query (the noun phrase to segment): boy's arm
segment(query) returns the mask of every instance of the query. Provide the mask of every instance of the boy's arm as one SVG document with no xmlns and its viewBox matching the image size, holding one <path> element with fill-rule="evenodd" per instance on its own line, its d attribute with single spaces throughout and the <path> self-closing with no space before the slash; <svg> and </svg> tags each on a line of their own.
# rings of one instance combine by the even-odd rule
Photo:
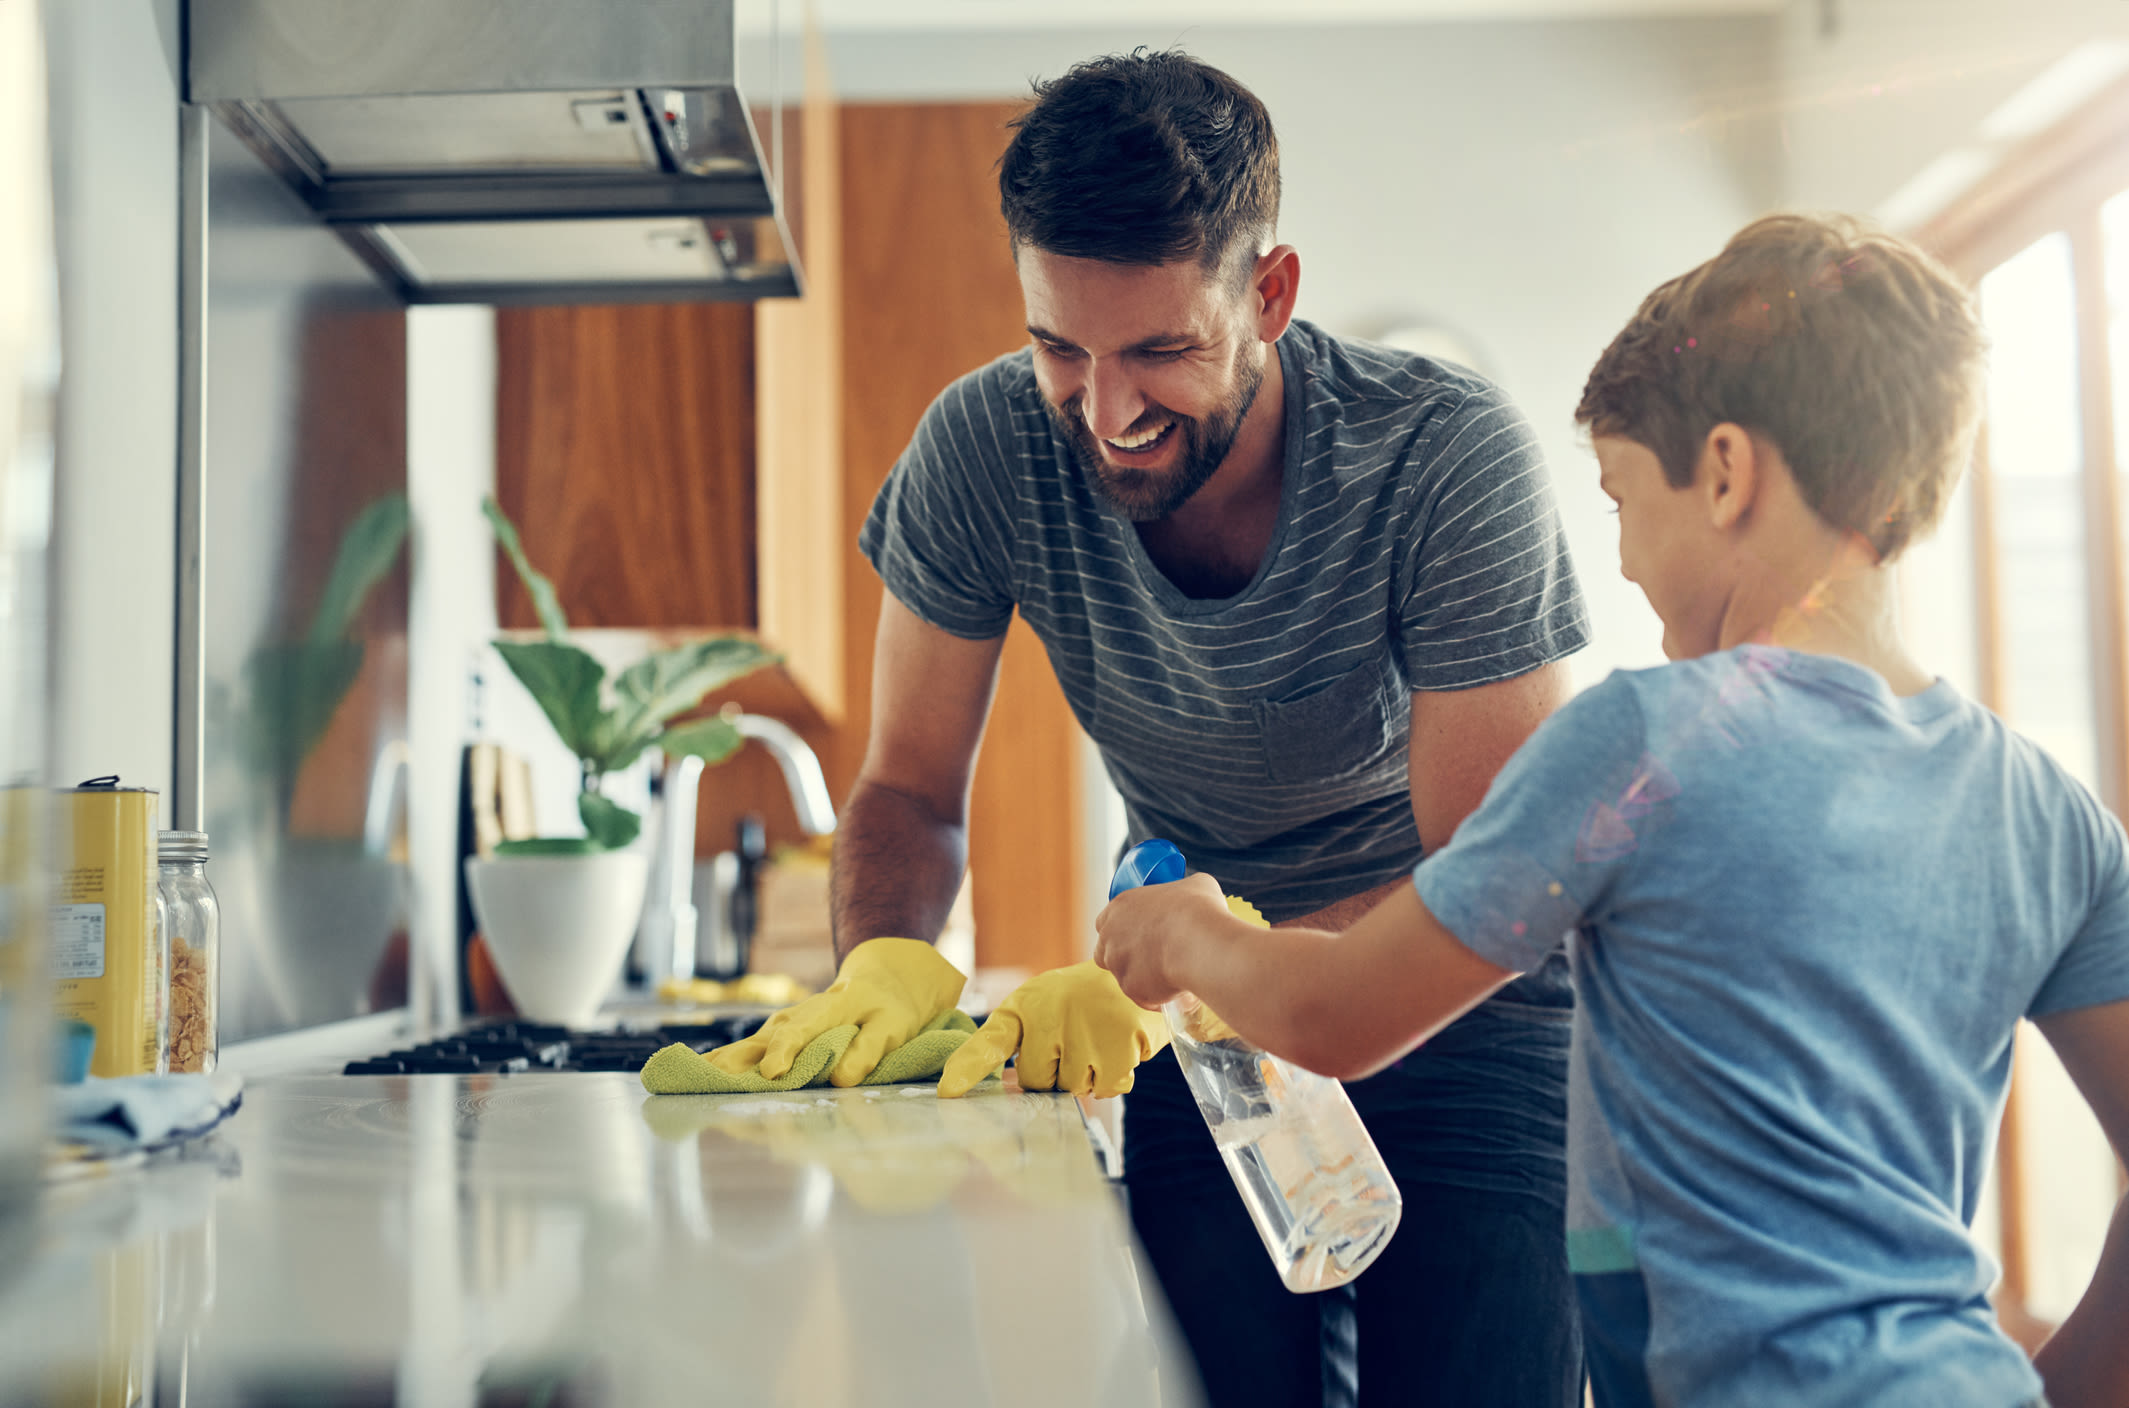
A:
<svg viewBox="0 0 2129 1408">
<path fill-rule="evenodd" d="M 1127 891 L 1102 912 L 1097 961 L 1114 971 L 1127 994 L 1151 1007 L 1186 989 L 1200 997 L 1244 1038 L 1311 1071 L 1342 1079 L 1363 1077 L 1395 1061 L 1518 974 L 1478 957 L 1430 914 L 1408 881 L 1342 934 L 1302 929 L 1263 930 L 1230 916 L 1211 877 L 1196 874 L 1181 882 Z"/>
<path fill-rule="evenodd" d="M 2129 1402 L 2129 1339 L 2121 1329 L 2129 1323 L 2129 1198 L 2116 1208 L 2097 1270 L 2080 1301 L 2063 1325 L 2034 1356 L 2053 1408 L 2114 1408 Z M 2129 1158 L 2129 1000 L 2041 1016 L 2037 1022 L 2097 1117 L 2119 1157 Z"/>
</svg>

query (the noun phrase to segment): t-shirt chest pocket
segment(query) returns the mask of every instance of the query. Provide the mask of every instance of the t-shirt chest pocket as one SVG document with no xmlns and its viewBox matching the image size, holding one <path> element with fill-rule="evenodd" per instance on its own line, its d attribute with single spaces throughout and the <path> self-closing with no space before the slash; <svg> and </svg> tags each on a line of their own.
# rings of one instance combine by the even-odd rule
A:
<svg viewBox="0 0 2129 1408">
<path fill-rule="evenodd" d="M 1269 777 L 1276 783 L 1304 783 L 1346 776 L 1374 764 L 1401 741 L 1408 718 L 1404 686 L 1386 650 L 1322 685 L 1307 687 L 1297 696 L 1254 702 Z"/>
</svg>

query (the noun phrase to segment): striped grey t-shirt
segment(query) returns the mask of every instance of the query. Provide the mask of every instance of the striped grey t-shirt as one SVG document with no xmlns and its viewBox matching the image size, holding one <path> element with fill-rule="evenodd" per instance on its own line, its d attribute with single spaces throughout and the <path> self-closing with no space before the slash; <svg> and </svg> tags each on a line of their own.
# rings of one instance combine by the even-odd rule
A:
<svg viewBox="0 0 2129 1408">
<path fill-rule="evenodd" d="M 1133 525 L 1100 500 L 1043 407 L 1026 348 L 960 378 L 933 403 L 875 501 L 859 543 L 892 594 L 929 625 L 968 639 L 1000 636 L 1016 607 L 1043 643 L 1076 717 L 1096 742 L 1125 804 L 1132 842 L 1159 835 L 1276 923 L 1408 874 L 1422 853 L 1406 774 L 1411 690 L 1457 690 L 1523 674 L 1582 647 L 1588 630 L 1545 466 L 1527 423 L 1497 388 L 1471 373 L 1423 358 L 1333 336 L 1297 320 L 1277 344 L 1285 376 L 1285 466 L 1277 524 L 1255 580 L 1229 599 L 1189 599 L 1150 560 Z"/>
</svg>

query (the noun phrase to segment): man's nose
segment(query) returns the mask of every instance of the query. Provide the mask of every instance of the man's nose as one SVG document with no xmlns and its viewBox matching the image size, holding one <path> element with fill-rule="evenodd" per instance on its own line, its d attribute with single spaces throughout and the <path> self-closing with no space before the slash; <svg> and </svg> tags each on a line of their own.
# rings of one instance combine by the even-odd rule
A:
<svg viewBox="0 0 2129 1408">
<path fill-rule="evenodd" d="M 1091 431 L 1099 437 L 1110 438 L 1123 434 L 1144 413 L 1146 402 L 1133 385 L 1127 369 L 1114 359 L 1097 360 L 1089 369 L 1083 401 L 1083 415 Z"/>
</svg>

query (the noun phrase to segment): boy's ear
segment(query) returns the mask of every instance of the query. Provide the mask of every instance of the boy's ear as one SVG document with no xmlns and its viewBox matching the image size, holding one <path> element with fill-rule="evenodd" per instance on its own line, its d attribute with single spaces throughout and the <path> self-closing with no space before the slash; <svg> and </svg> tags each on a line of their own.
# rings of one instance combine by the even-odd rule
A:
<svg viewBox="0 0 2129 1408">
<path fill-rule="evenodd" d="M 1710 430 L 1703 444 L 1695 474 L 1695 490 L 1702 498 L 1711 526 L 1725 532 L 1741 524 L 1755 503 L 1764 477 L 1761 448 L 1749 433 L 1740 426 L 1725 421 Z"/>
</svg>

